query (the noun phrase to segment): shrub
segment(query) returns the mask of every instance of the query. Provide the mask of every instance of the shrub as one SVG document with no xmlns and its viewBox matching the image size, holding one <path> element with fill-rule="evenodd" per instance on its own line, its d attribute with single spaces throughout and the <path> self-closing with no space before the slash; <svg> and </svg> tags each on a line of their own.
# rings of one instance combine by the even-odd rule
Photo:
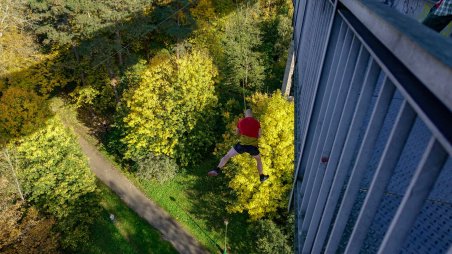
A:
<svg viewBox="0 0 452 254">
<path fill-rule="evenodd" d="M 269 254 L 280 254 L 293 253 L 292 247 L 288 240 L 289 237 L 283 233 L 283 231 L 271 220 L 267 219 L 258 221 L 253 230 L 256 234 L 256 242 L 255 242 L 258 253 Z"/>
<path fill-rule="evenodd" d="M 178 167 L 175 161 L 169 157 L 164 155 L 155 155 L 151 153 L 151 154 L 138 162 L 138 166 L 137 175 L 140 178 L 148 180 L 154 179 L 161 183 L 171 179 L 175 176 L 178 170 Z"/>
</svg>

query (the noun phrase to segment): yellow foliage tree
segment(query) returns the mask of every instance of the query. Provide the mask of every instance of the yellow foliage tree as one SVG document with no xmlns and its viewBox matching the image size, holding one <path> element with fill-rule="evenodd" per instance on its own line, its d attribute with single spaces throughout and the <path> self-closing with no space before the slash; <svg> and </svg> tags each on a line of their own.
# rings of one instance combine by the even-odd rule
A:
<svg viewBox="0 0 452 254">
<path fill-rule="evenodd" d="M 17 87 L 9 87 L 0 98 L 0 143 L 3 143 L 9 139 L 19 137 L 19 136 L 28 134 L 35 130 L 40 126 L 41 126 L 45 119 L 50 114 L 44 98 L 38 95 L 32 91 Z"/>
<path fill-rule="evenodd" d="M 0 252 L 6 254 L 14 254 L 23 253 L 34 254 L 45 253 L 49 254 L 58 253 L 59 243 L 58 245 L 59 235 L 52 230 L 56 220 L 52 217 L 41 215 L 34 206 L 28 207 L 22 202 L 18 202 L 13 205 L 9 205 L 4 209 L 0 210 Z"/>
<path fill-rule="evenodd" d="M 96 194 L 96 178 L 89 168 L 88 161 L 78 145 L 76 137 L 72 130 L 65 127 L 59 117 L 53 117 L 45 121 L 46 127 L 17 141 L 15 145 L 17 160 L 18 177 L 22 187 L 25 198 L 29 204 L 35 205 L 41 211 L 47 214 L 51 214 L 56 220 L 55 231 L 59 232 L 62 237 L 61 242 L 63 248 L 75 249 L 81 243 L 87 241 L 89 236 L 88 232 L 90 224 L 92 224 L 98 215 L 98 202 Z"/>
<path fill-rule="evenodd" d="M 46 55 L 40 54 L 37 56 L 28 56 L 29 58 L 35 57 L 35 64 L 27 68 L 19 69 L 21 71 L 7 74 L 8 84 L 12 86 L 19 86 L 25 88 L 33 89 L 44 95 L 49 95 L 56 87 L 63 87 L 70 82 L 73 78 L 68 77 L 65 73 L 64 65 L 61 61 L 61 55 L 57 52 Z M 26 60 L 28 57 L 23 55 L 19 60 Z"/>
<path fill-rule="evenodd" d="M 182 165 L 186 165 L 190 162 L 196 161 L 214 142 L 213 124 L 214 108 L 217 102 L 217 98 L 214 92 L 214 78 L 218 73 L 210 57 L 204 53 L 197 50 L 178 58 L 163 54 L 156 56 L 151 62 L 149 66 L 142 74 L 138 87 L 125 97 L 128 114 L 124 120 L 126 127 L 126 135 L 123 141 L 127 146 L 126 157 L 136 160 L 141 159 L 152 153 L 158 155 L 162 154 L 176 159 Z"/>
<path fill-rule="evenodd" d="M 255 160 L 247 154 L 237 156 L 232 159 L 232 163 L 226 166 L 226 176 L 230 179 L 229 186 L 233 191 L 235 197 L 230 203 L 227 208 L 228 212 L 242 212 L 247 211 L 252 220 L 256 220 L 268 215 L 275 214 L 279 208 L 284 208 L 287 204 L 287 195 L 290 190 L 293 176 L 294 136 L 294 105 L 281 96 L 279 90 L 270 96 L 259 93 L 254 94 L 248 101 L 250 102 L 254 115 L 261 122 L 262 135 L 259 141 L 259 149 L 262 157 L 264 173 L 270 175 L 269 180 L 261 184 L 259 179 Z M 217 150 L 223 151 L 233 143 L 235 138 L 231 130 L 234 130 L 238 119 L 235 119 L 231 124 L 228 132 L 223 136 L 225 139 L 225 144 L 220 145 Z"/>
</svg>

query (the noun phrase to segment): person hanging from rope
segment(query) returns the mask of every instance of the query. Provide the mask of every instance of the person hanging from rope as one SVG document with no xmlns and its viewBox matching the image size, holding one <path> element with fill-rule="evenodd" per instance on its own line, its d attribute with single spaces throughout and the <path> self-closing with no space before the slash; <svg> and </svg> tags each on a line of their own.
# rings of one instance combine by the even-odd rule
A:
<svg viewBox="0 0 452 254">
<path fill-rule="evenodd" d="M 239 120 L 237 125 L 236 134 L 240 135 L 239 142 L 232 147 L 228 152 L 220 161 L 217 167 L 208 172 L 208 176 L 218 176 L 221 170 L 231 158 L 239 154 L 246 152 L 252 156 L 256 160 L 257 164 L 257 169 L 259 173 L 261 183 L 268 179 L 270 176 L 263 174 L 263 168 L 259 150 L 258 147 L 258 139 L 261 135 L 261 130 L 259 121 L 254 118 L 253 117 L 251 109 L 245 109 L 245 118 Z"/>
</svg>

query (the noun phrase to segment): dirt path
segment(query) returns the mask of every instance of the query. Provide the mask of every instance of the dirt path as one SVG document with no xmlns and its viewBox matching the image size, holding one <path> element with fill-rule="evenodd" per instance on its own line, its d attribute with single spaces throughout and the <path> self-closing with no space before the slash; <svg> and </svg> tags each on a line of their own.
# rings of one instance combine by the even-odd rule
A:
<svg viewBox="0 0 452 254">
<path fill-rule="evenodd" d="M 78 140 L 83 151 L 89 159 L 89 164 L 92 170 L 100 180 L 108 186 L 113 191 L 132 209 L 140 216 L 150 223 L 154 227 L 162 233 L 164 239 L 170 242 L 180 254 L 191 253 L 195 254 L 209 253 L 189 234 L 172 218 L 161 208 L 157 206 L 154 202 L 149 199 L 139 190 L 124 176 L 106 159 L 100 154 L 94 146 L 90 144 L 82 137 L 78 134 Z"/>
</svg>

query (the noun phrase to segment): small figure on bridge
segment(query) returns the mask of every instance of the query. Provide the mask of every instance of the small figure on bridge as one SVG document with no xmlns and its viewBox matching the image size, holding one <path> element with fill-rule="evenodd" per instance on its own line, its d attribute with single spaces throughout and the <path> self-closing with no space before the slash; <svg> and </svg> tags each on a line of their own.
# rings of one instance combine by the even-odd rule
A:
<svg viewBox="0 0 452 254">
<path fill-rule="evenodd" d="M 240 139 L 238 143 L 233 146 L 223 158 L 222 158 L 217 167 L 208 172 L 208 176 L 217 176 L 220 172 L 221 168 L 223 168 L 230 158 L 242 153 L 246 152 L 256 159 L 257 165 L 257 169 L 259 173 L 260 177 L 260 181 L 263 182 L 269 178 L 269 176 L 263 174 L 263 168 L 259 150 L 258 147 L 258 139 L 261 135 L 261 130 L 259 121 L 254 118 L 253 117 L 251 109 L 247 109 L 245 112 L 245 118 L 240 119 L 237 125 L 236 134 L 240 135 Z"/>
<path fill-rule="evenodd" d="M 422 23 L 428 27 L 438 32 L 441 32 L 452 20 L 452 0 L 439 0 L 430 10 L 430 11 L 427 16 L 423 21 Z"/>
</svg>

